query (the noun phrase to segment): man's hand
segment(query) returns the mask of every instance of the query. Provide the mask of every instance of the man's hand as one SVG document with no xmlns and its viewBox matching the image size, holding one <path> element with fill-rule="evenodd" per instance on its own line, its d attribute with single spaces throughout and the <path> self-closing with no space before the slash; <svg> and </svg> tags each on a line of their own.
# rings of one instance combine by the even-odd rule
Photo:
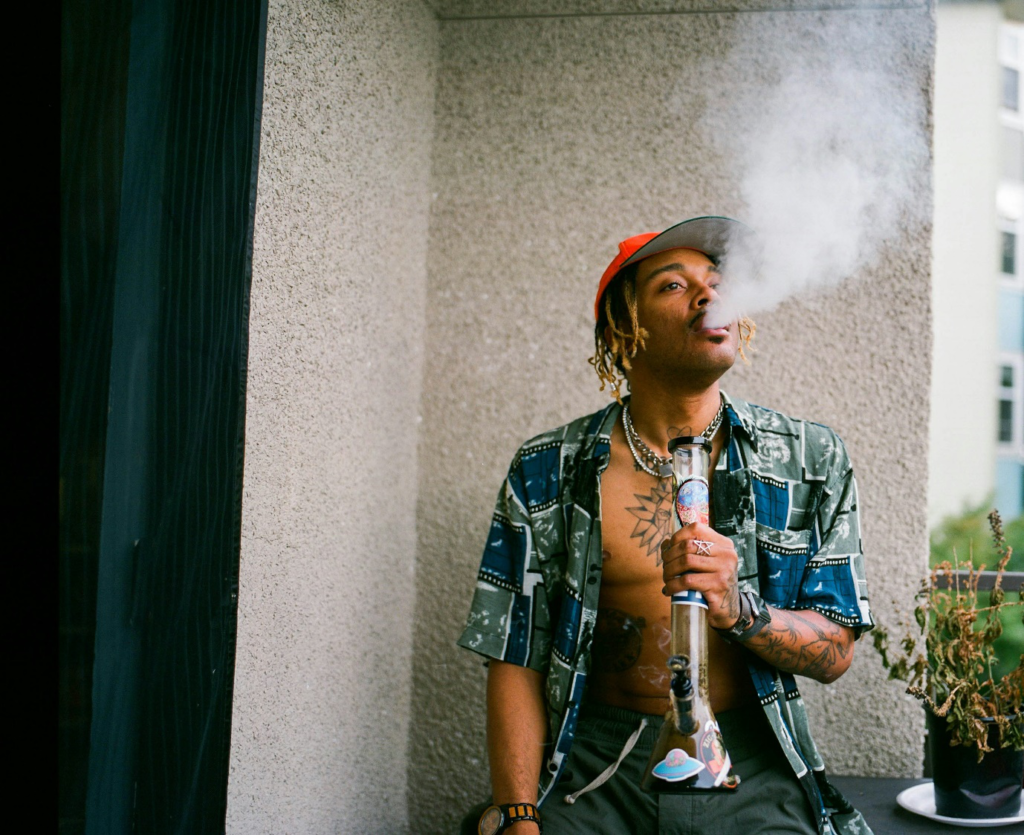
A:
<svg viewBox="0 0 1024 835">
<path fill-rule="evenodd" d="M 730 629 L 741 615 L 737 579 L 738 558 L 732 541 L 706 525 L 694 523 L 683 527 L 662 543 L 664 593 L 668 595 L 685 590 L 701 591 L 708 603 L 708 624 L 714 628 Z M 804 610 L 794 611 L 771 607 L 772 622 L 743 645 L 780 670 L 806 676 L 825 683 L 833 682 L 846 671 L 852 661 L 854 640 L 852 629 L 837 623 L 817 612 Z"/>
<path fill-rule="evenodd" d="M 727 629 L 732 627 L 741 615 L 737 579 L 738 558 L 732 540 L 720 534 L 708 525 L 693 523 L 682 527 L 662 543 L 664 594 L 668 595 L 685 590 L 700 591 L 708 602 L 708 624 L 714 628 Z"/>
</svg>

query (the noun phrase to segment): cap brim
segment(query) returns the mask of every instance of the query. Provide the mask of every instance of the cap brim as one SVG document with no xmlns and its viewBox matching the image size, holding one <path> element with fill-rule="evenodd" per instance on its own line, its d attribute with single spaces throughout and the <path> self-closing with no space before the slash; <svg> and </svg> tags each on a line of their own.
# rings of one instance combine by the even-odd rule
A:
<svg viewBox="0 0 1024 835">
<path fill-rule="evenodd" d="M 705 216 L 686 220 L 666 230 L 640 248 L 620 266 L 625 267 L 656 254 L 674 249 L 684 248 L 697 250 L 704 253 L 717 262 L 725 256 L 731 248 L 739 246 L 750 248 L 756 244 L 756 233 L 747 225 L 730 218 L 718 216 Z"/>
</svg>

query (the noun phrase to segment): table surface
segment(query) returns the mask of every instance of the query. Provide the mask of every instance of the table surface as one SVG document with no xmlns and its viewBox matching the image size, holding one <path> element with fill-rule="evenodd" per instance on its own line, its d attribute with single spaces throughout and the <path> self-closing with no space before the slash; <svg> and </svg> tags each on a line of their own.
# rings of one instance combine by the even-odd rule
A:
<svg viewBox="0 0 1024 835">
<path fill-rule="evenodd" d="M 834 777 L 830 775 L 829 779 L 862 814 L 876 835 L 898 835 L 918 833 L 947 833 L 973 831 L 980 833 L 1015 833 L 1019 835 L 1024 829 L 1021 824 L 973 829 L 937 822 L 910 812 L 897 805 L 896 798 L 901 791 L 912 786 L 929 781 L 921 779 L 872 778 L 864 777 Z"/>
</svg>

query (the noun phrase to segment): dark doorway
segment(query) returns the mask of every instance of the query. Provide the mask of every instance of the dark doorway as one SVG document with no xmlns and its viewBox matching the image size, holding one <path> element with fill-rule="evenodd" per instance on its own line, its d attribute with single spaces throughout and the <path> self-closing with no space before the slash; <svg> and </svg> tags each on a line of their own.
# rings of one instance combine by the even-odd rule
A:
<svg viewBox="0 0 1024 835">
<path fill-rule="evenodd" d="M 62 6 L 60 488 L 59 549 L 59 828 L 61 832 L 216 832 L 224 829 L 236 621 L 249 291 L 267 1 L 64 0 Z"/>
</svg>

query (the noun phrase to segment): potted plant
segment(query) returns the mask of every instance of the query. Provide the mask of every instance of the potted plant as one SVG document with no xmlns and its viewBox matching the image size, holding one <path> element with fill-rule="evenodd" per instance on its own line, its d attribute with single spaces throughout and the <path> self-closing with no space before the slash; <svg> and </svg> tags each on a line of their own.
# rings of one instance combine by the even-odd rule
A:
<svg viewBox="0 0 1024 835">
<path fill-rule="evenodd" d="M 876 628 L 873 642 L 891 678 L 907 682 L 907 692 L 922 700 L 926 708 L 930 756 L 937 815 L 953 818 L 1006 818 L 1020 814 L 1024 743 L 1024 647 L 1015 646 L 1016 664 L 1001 676 L 994 674 L 998 661 L 993 645 L 1003 632 L 1002 615 L 1022 606 L 1022 589 L 1005 590 L 1001 584 L 1013 550 L 1005 541 L 1000 515 L 995 510 L 988 516 L 997 558 L 995 581 L 987 602 L 979 596 L 978 581 L 985 565 L 974 566 L 973 547 L 966 562 L 961 562 L 954 548 L 951 561 L 944 561 L 935 566 L 916 597 L 913 624 L 904 624 L 906 632 L 895 648 L 886 629 Z"/>
</svg>

